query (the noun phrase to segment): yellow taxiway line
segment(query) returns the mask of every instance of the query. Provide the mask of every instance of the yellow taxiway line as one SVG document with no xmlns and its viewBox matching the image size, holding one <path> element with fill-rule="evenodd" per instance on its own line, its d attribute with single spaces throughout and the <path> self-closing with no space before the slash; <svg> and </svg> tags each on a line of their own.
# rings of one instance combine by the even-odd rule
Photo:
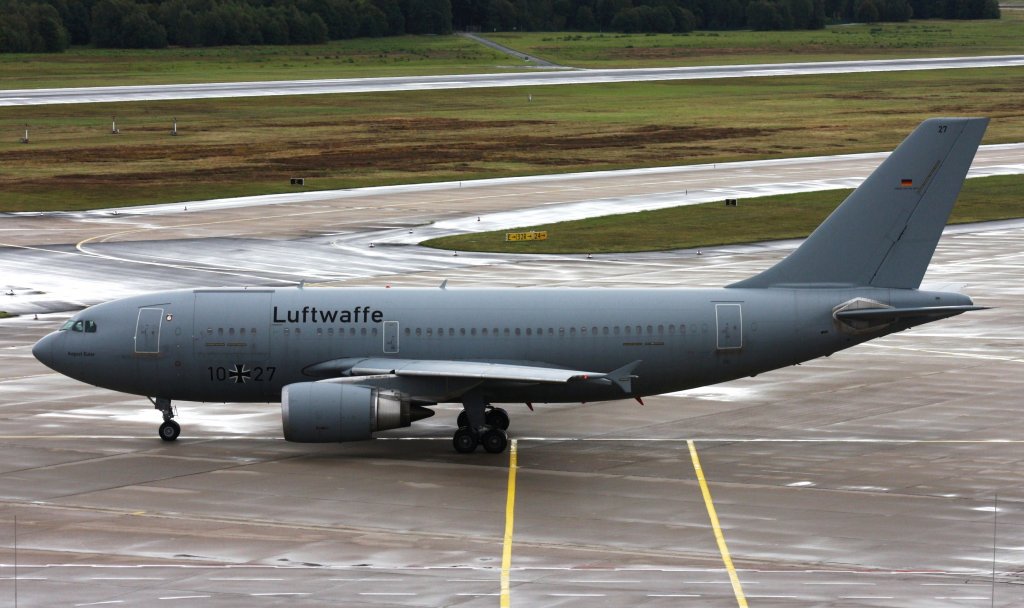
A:
<svg viewBox="0 0 1024 608">
<path fill-rule="evenodd" d="M 510 448 L 510 455 L 505 516 L 505 529 L 503 541 L 502 561 L 500 585 L 500 608 L 509 608 L 511 604 L 510 595 L 510 574 L 514 516 L 517 463 L 517 440 L 512 438 Z"/>
<path fill-rule="evenodd" d="M 699 483 L 715 536 L 723 561 L 727 569 L 733 589 L 739 608 L 747 608 L 748 604 L 744 594 L 736 571 L 731 559 L 720 525 L 712 499 L 695 446 L 694 441 L 688 440 L 687 442 L 696 476 Z"/>
</svg>

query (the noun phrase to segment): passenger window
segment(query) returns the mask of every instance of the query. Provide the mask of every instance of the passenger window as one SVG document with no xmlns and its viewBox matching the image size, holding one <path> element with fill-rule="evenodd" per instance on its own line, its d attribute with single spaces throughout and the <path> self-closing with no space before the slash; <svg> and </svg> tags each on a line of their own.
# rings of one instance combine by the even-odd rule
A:
<svg viewBox="0 0 1024 608">
<path fill-rule="evenodd" d="M 365 327 L 363 327 L 362 329 L 361 327 L 360 334 L 362 336 L 366 336 L 367 332 Z"/>
<path fill-rule="evenodd" d="M 411 331 L 410 328 L 406 327 L 404 330 L 404 334 L 405 336 L 409 336 L 411 335 Z"/>
<path fill-rule="evenodd" d="M 415 333 L 416 336 L 419 337 L 421 336 L 421 328 L 416 328 Z"/>
<path fill-rule="evenodd" d="M 466 331 L 465 328 L 460 328 L 459 331 L 460 336 L 464 336 L 466 335 Z"/>
<path fill-rule="evenodd" d="M 614 326 L 613 328 L 613 332 L 615 336 L 621 335 L 620 334 L 620 327 L 618 326 Z"/>
<path fill-rule="evenodd" d="M 433 332 L 432 328 L 427 328 L 426 331 L 426 336 L 428 337 L 432 337 L 433 333 Z"/>
<path fill-rule="evenodd" d="M 594 336 L 598 335 L 598 328 L 595 326 L 591 328 L 591 332 Z"/>
<path fill-rule="evenodd" d="M 532 336 L 532 328 L 526 328 L 526 335 L 528 336 Z"/>
<path fill-rule="evenodd" d="M 87 333 L 95 333 L 97 329 L 97 324 L 93 321 L 86 320 L 84 323 L 84 331 Z"/>
<path fill-rule="evenodd" d="M 505 337 L 509 337 L 510 335 L 510 329 L 506 327 L 505 329 L 504 327 L 504 335 Z"/>
<path fill-rule="evenodd" d="M 333 337 L 334 333 L 334 329 L 335 328 L 332 327 L 328 328 L 328 335 L 332 337 Z"/>
<path fill-rule="evenodd" d="M 664 326 L 662 325 L 658 325 L 658 333 L 659 335 L 663 335 L 664 333 Z"/>
<path fill-rule="evenodd" d="M 484 328 L 480 331 L 482 332 L 482 336 L 487 337 L 488 335 L 488 329 L 486 328 Z"/>
<path fill-rule="evenodd" d="M 516 336 L 520 336 L 521 334 L 521 329 L 517 327 L 516 329 L 515 327 L 515 334 Z"/>
<path fill-rule="evenodd" d="M 632 332 L 631 327 L 632 326 L 625 326 L 624 330 L 625 335 L 630 336 Z"/>
<path fill-rule="evenodd" d="M 470 332 L 471 336 L 476 336 L 477 334 L 477 329 L 475 328 L 471 328 Z"/>
<path fill-rule="evenodd" d="M 571 327 L 570 330 L 569 335 L 570 333 L 570 337 L 575 337 L 576 333 L 576 329 L 575 327 Z"/>
<path fill-rule="evenodd" d="M 317 330 L 317 336 L 323 337 L 323 329 L 318 327 Z"/>
<path fill-rule="evenodd" d="M 235 328 L 229 328 L 229 334 L 230 336 L 234 336 L 235 334 Z"/>
</svg>

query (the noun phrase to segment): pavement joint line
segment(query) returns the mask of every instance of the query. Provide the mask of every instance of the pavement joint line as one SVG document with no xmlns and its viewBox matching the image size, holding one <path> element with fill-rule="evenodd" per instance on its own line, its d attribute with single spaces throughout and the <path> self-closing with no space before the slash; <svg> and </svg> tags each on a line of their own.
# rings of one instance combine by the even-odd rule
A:
<svg viewBox="0 0 1024 608">
<path fill-rule="evenodd" d="M 509 467 L 505 515 L 505 528 L 503 540 L 502 563 L 500 582 L 500 608 L 510 608 L 511 604 L 510 589 L 510 577 L 512 544 L 513 534 L 515 497 L 517 468 L 518 440 L 512 438 L 509 451 Z"/>
<path fill-rule="evenodd" d="M 743 592 L 739 578 L 730 556 L 709 489 L 693 439 L 687 441 L 692 462 L 713 529 L 717 544 L 721 554 L 723 562 L 728 572 L 737 603 L 739 608 L 748 608 L 748 604 Z"/>
</svg>

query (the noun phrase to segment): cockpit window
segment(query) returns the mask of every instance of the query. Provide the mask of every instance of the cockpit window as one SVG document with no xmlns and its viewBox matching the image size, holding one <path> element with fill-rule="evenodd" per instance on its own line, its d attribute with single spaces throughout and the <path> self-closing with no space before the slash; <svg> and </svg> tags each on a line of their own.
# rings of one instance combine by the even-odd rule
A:
<svg viewBox="0 0 1024 608">
<path fill-rule="evenodd" d="M 77 320 L 71 319 L 66 321 L 60 329 L 61 331 L 70 330 L 75 332 L 96 333 L 97 329 L 97 325 L 96 322 L 88 320 Z"/>
</svg>

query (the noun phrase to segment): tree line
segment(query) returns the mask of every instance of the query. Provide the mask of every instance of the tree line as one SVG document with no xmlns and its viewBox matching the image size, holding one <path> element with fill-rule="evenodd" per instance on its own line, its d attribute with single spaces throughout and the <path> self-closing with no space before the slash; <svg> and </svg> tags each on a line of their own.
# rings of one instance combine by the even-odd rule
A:
<svg viewBox="0 0 1024 608">
<path fill-rule="evenodd" d="M 562 31 L 677 32 L 750 28 L 758 30 L 819 29 L 830 23 L 894 21 L 935 18 L 956 19 L 1000 18 L 997 0 L 0 0 L 0 52 L 59 52 L 71 45 L 90 45 L 103 48 L 148 48 L 268 44 L 315 44 L 337 39 L 415 34 L 448 34 L 455 30 L 486 31 Z"/>
</svg>

